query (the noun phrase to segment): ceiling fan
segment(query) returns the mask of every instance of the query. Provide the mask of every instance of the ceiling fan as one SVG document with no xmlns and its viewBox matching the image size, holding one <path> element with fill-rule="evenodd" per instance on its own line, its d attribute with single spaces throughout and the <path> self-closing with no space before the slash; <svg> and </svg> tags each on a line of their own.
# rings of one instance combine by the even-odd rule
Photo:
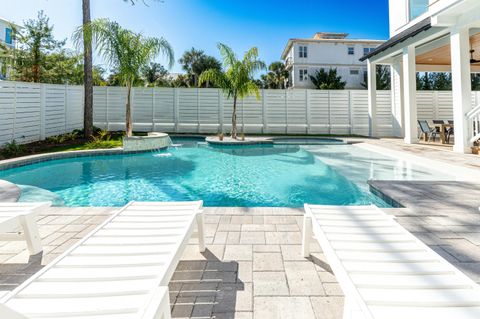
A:
<svg viewBox="0 0 480 319">
<path fill-rule="evenodd" d="M 475 50 L 471 49 L 473 50 L 470 50 L 471 57 L 470 62 L 470 64 L 473 64 L 480 63 L 480 60 L 478 60 L 474 59 L 473 55 L 474 55 Z"/>
</svg>

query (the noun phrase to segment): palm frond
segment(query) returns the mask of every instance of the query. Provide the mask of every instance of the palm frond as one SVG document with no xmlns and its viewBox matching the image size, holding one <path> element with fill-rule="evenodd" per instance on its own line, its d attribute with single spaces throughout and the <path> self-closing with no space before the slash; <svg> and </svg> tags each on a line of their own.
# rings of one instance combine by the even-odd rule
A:
<svg viewBox="0 0 480 319">
<path fill-rule="evenodd" d="M 226 77 L 224 73 L 216 69 L 210 69 L 206 71 L 205 71 L 200 75 L 199 80 L 199 86 L 207 82 L 210 82 L 214 84 L 223 89 L 228 89 L 230 86 Z"/>
<path fill-rule="evenodd" d="M 90 23 L 82 26 L 76 29 L 72 38 L 78 49 L 83 43 L 83 41 L 90 41 L 92 45 L 103 59 L 108 63 L 110 67 L 119 71 L 119 76 L 123 83 L 131 82 L 138 76 L 141 69 L 161 54 L 168 60 L 169 68 L 174 64 L 174 53 L 172 48 L 168 42 L 163 38 L 145 37 L 140 33 L 136 33 L 121 27 L 118 23 L 110 21 L 107 19 L 96 19 Z"/>
<path fill-rule="evenodd" d="M 217 46 L 219 50 L 223 60 L 224 68 L 227 69 L 234 66 L 234 65 L 237 60 L 236 56 L 232 49 L 226 45 L 222 43 L 218 43 Z"/>
</svg>

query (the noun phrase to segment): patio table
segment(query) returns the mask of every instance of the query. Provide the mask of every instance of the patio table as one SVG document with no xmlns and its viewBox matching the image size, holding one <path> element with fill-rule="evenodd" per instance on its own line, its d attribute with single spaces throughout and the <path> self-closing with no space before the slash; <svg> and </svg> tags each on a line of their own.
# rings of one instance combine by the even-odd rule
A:
<svg viewBox="0 0 480 319">
<path fill-rule="evenodd" d="M 446 123 L 444 124 L 434 124 L 434 126 L 440 130 L 440 139 L 442 144 L 446 144 L 446 137 L 445 133 L 446 129 L 451 128 L 455 127 L 454 126 L 453 124 Z"/>
</svg>

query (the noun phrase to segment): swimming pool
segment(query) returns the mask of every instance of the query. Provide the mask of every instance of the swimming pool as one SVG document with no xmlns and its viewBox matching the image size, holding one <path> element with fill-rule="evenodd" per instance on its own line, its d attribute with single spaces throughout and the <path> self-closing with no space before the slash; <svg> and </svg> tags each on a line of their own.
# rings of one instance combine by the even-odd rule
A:
<svg viewBox="0 0 480 319">
<path fill-rule="evenodd" d="M 24 191 L 20 200 L 27 201 L 45 199 L 54 200 L 57 205 L 76 206 L 121 206 L 132 200 L 147 201 L 194 200 L 203 199 L 206 206 L 235 206 L 258 207 L 262 206 L 285 207 L 300 207 L 305 203 L 345 205 L 374 203 L 381 206 L 387 205 L 368 191 L 367 180 L 371 178 L 390 179 L 435 179 L 436 173 L 417 166 L 349 145 L 269 145 L 212 147 L 195 138 L 173 138 L 173 146 L 166 150 L 152 153 L 102 156 L 64 159 L 33 164 L 0 172 L 0 178 L 20 185 Z"/>
</svg>

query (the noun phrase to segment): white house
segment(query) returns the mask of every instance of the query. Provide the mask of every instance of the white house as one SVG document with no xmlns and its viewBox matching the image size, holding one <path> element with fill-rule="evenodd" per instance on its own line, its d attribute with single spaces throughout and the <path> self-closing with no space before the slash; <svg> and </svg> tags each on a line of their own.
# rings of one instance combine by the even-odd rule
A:
<svg viewBox="0 0 480 319">
<path fill-rule="evenodd" d="M 17 25 L 7 20 L 0 17 L 0 43 L 7 47 L 12 49 L 15 48 L 14 28 L 20 28 Z M 0 77 L 3 78 L 8 77 L 9 70 L 8 66 L 9 53 L 4 51 L 0 49 Z"/>
<path fill-rule="evenodd" d="M 282 54 L 281 59 L 285 61 L 287 67 L 290 73 L 288 86 L 292 88 L 314 88 L 309 76 L 315 74 L 317 70 L 322 68 L 327 70 L 333 68 L 337 69 L 337 73 L 346 83 L 346 88 L 351 89 L 361 89 L 366 77 L 366 62 L 359 61 L 360 58 L 374 49 L 384 42 L 380 40 L 370 40 L 350 39 L 346 33 L 333 33 L 319 32 L 309 39 L 290 39 L 287 44 Z"/>
<path fill-rule="evenodd" d="M 390 0 L 390 39 L 360 60 L 368 63 L 369 105 L 370 131 L 371 136 L 376 136 L 376 80 L 375 65 L 379 64 L 390 65 L 392 72 L 392 114 L 397 124 L 397 135 L 404 137 L 405 143 L 414 143 L 418 142 L 416 84 L 416 72 L 427 71 L 433 72 L 438 71 L 451 72 L 452 76 L 453 114 L 455 137 L 454 152 L 469 152 L 471 144 L 480 137 L 478 121 L 480 114 L 480 106 L 477 101 L 472 104 L 471 83 L 471 72 L 480 72 L 480 0 Z"/>
<path fill-rule="evenodd" d="M 7 20 L 0 17 L 0 42 L 1 42 L 9 47 L 13 48 L 15 44 L 14 42 L 13 35 L 13 28 L 18 26 L 13 23 Z"/>
</svg>

